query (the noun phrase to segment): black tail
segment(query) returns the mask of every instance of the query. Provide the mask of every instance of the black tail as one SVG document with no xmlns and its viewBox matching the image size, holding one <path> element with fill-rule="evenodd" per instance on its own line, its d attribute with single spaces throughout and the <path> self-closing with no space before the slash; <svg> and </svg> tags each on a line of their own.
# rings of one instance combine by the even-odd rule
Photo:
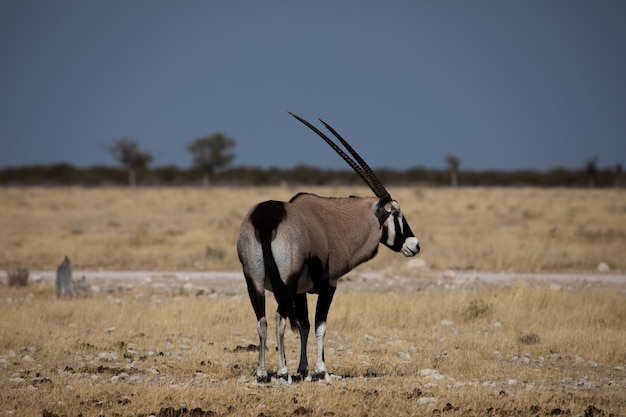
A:
<svg viewBox="0 0 626 417">
<path fill-rule="evenodd" d="M 250 218 L 253 225 L 258 232 L 263 254 L 263 258 L 266 274 L 269 276 L 275 298 L 278 304 L 278 311 L 281 316 L 289 319 L 291 328 L 295 331 L 298 325 L 298 321 L 296 316 L 294 300 L 290 292 L 288 287 L 281 278 L 279 270 L 271 249 L 272 234 L 279 224 L 283 221 L 286 216 L 285 203 L 271 200 L 259 204 L 251 214 Z"/>
</svg>

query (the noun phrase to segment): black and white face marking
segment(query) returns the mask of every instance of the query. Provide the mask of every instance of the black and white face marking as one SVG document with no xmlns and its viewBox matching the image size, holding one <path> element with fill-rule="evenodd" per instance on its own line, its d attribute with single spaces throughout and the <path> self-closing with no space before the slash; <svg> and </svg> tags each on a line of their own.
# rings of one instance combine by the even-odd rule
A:
<svg viewBox="0 0 626 417">
<path fill-rule="evenodd" d="M 390 214 L 382 224 L 383 234 L 382 232 L 381 242 L 393 250 L 399 252 L 408 257 L 415 256 L 420 250 L 419 240 L 415 237 L 401 211 L 399 205 L 396 200 L 391 200 L 384 208 Z"/>
</svg>

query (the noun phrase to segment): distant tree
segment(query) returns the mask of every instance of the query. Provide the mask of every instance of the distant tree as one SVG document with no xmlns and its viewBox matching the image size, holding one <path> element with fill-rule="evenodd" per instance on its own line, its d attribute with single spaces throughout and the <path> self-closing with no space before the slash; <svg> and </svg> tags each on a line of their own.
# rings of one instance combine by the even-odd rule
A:
<svg viewBox="0 0 626 417">
<path fill-rule="evenodd" d="M 452 187 L 457 187 L 458 183 L 458 173 L 461 162 L 460 158 L 456 156 L 451 154 L 446 154 L 445 158 L 448 168 L 450 172 L 450 181 Z"/>
<path fill-rule="evenodd" d="M 135 141 L 126 137 L 114 141 L 115 142 L 107 148 L 116 160 L 128 170 L 129 177 L 129 186 L 134 187 L 136 182 L 136 170 L 146 169 L 153 159 L 152 154 L 146 151 L 141 151 Z"/>
<path fill-rule="evenodd" d="M 228 137 L 222 133 L 218 132 L 211 135 L 197 139 L 190 143 L 187 149 L 192 154 L 194 168 L 203 173 L 203 186 L 208 186 L 210 182 L 210 177 L 220 168 L 230 164 L 235 157 L 235 154 L 228 151 L 236 145 L 235 140 Z"/>
<path fill-rule="evenodd" d="M 585 167 L 589 187 L 594 187 L 595 185 L 595 178 L 598 171 L 597 167 L 598 157 L 599 156 L 595 156 L 586 161 L 586 169 Z"/>
<path fill-rule="evenodd" d="M 622 163 L 617 163 L 615 167 L 614 174 L 614 186 L 620 188 L 622 187 L 623 177 L 623 168 L 621 164 Z"/>
</svg>

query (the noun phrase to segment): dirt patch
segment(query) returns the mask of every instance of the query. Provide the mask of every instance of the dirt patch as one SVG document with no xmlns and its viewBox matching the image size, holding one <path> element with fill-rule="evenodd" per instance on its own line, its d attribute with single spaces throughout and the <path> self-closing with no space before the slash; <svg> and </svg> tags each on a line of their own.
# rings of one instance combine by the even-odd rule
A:
<svg viewBox="0 0 626 417">
<path fill-rule="evenodd" d="M 339 288 L 341 292 L 361 291 L 365 290 L 381 292 L 394 291 L 455 291 L 472 290 L 491 287 L 506 288 L 524 283 L 549 285 L 553 290 L 615 288 L 626 293 L 626 274 L 578 273 L 565 273 L 463 272 L 446 271 L 429 275 L 428 277 L 413 277 L 409 278 L 375 271 L 364 271 L 349 274 L 340 281 Z M 138 289 L 149 289 L 179 292 L 183 294 L 210 295 L 234 295 L 247 293 L 244 278 L 240 272 L 220 271 L 197 272 L 101 271 L 80 270 L 73 273 L 74 280 L 85 277 L 92 291 L 97 292 L 126 291 Z M 56 271 L 31 271 L 31 282 L 38 284 L 54 284 Z M 7 274 L 3 270 L 0 274 L 0 280 L 7 282 Z"/>
</svg>

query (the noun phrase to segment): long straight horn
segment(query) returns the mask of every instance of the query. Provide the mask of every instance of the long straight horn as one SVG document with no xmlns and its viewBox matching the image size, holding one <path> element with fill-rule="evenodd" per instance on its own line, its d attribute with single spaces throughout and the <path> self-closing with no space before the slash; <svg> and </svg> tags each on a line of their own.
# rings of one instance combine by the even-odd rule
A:
<svg viewBox="0 0 626 417">
<path fill-rule="evenodd" d="M 381 182 L 370 167 L 356 151 L 352 148 L 350 144 L 337 133 L 331 126 L 321 119 L 320 120 L 324 125 L 343 145 L 355 159 L 359 164 L 370 179 L 372 183 L 376 188 L 375 192 L 377 196 L 381 198 L 385 196 L 389 196 L 389 194 Z"/>
<path fill-rule="evenodd" d="M 389 195 L 377 179 L 379 186 L 373 180 L 364 170 L 364 169 L 351 158 L 336 144 L 321 131 L 310 123 L 292 112 L 287 112 L 292 116 L 308 127 L 318 135 L 345 160 L 348 164 L 364 181 L 372 190 L 377 197 L 381 198 Z M 349 145 L 345 147 L 354 155 L 356 153 Z M 340 138 L 344 146 L 347 142 Z M 328 128 L 329 126 L 324 123 L 323 122 Z M 338 134 L 332 133 L 336 136 Z M 334 132 L 331 128 L 331 132 Z"/>
</svg>

